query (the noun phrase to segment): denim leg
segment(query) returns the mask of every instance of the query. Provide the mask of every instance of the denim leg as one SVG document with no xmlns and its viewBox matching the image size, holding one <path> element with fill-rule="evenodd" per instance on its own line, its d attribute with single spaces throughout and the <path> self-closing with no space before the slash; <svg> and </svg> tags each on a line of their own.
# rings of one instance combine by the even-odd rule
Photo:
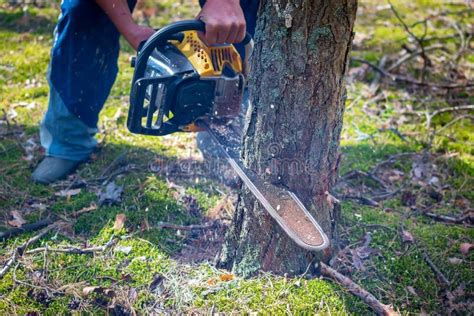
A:
<svg viewBox="0 0 474 316">
<path fill-rule="evenodd" d="M 63 0 L 61 4 L 61 13 L 54 34 L 54 40 L 48 74 L 48 79 L 50 87 L 50 94 L 48 110 L 42 122 L 40 132 L 42 145 L 46 150 L 47 155 L 71 160 L 80 161 L 86 159 L 94 149 L 97 143 L 94 136 L 97 131 L 97 125 L 99 114 L 110 92 L 118 71 L 117 62 L 119 51 L 119 33 L 104 11 L 92 0 Z M 131 10 L 135 4 L 135 0 L 129 0 Z"/>
<path fill-rule="evenodd" d="M 98 129 L 89 127 L 69 111 L 55 89 L 51 87 L 50 92 L 48 109 L 40 126 L 40 133 L 41 143 L 45 150 L 46 155 L 75 161 L 82 161 L 87 159 L 96 146 L 97 142 L 94 137 Z"/>
</svg>

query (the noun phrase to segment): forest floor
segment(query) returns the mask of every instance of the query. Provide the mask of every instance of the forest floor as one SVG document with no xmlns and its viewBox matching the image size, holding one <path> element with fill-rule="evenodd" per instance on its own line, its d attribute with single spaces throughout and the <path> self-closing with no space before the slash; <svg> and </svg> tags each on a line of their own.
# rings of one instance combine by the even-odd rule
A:
<svg viewBox="0 0 474 316">
<path fill-rule="evenodd" d="M 125 128 L 131 72 L 129 61 L 133 51 L 124 43 L 119 62 L 120 72 L 100 119 L 99 149 L 92 159 L 67 180 L 49 187 L 30 183 L 31 172 L 42 156 L 39 143 L 38 124 L 47 107 L 48 89 L 46 75 L 53 30 L 58 14 L 58 7 L 15 7 L 0 5 L 0 232 L 43 220 L 55 221 L 47 229 L 25 232 L 2 241 L 0 262 L 0 314 L 66 314 L 74 311 L 119 314 L 177 312 L 198 313 L 235 312 L 368 314 L 372 312 L 362 301 L 331 280 L 308 275 L 292 278 L 263 273 L 254 278 L 244 279 L 214 267 L 213 262 L 232 214 L 237 192 L 219 183 L 206 168 L 192 134 L 182 134 L 159 138 L 132 135 Z M 386 2 L 361 0 L 359 9 L 352 61 L 348 81 L 348 94 L 341 145 L 340 180 L 333 193 L 342 203 L 341 250 L 330 265 L 363 287 L 385 304 L 391 304 L 402 313 L 465 314 L 473 310 L 474 277 L 473 231 L 474 169 L 473 86 L 474 58 L 472 41 L 474 12 L 465 2 L 445 4 L 441 1 L 393 1 L 394 9 Z M 157 10 L 145 4 L 136 13 L 137 17 L 158 27 L 171 21 L 194 16 L 196 5 L 160 1 Z M 20 247 L 33 236 L 39 237 L 26 247 Z"/>
</svg>

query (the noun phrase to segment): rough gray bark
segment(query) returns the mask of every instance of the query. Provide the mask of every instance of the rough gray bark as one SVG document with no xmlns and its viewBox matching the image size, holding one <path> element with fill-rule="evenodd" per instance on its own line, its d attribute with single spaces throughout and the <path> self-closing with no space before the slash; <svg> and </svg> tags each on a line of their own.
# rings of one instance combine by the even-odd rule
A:
<svg viewBox="0 0 474 316">
<path fill-rule="evenodd" d="M 248 166 L 273 183 L 288 188 L 297 194 L 335 244 L 335 223 L 338 213 L 328 193 L 336 180 L 339 155 L 338 151 L 343 115 L 345 96 L 344 78 L 347 68 L 357 4 L 357 0 L 261 0 L 252 65 L 250 88 L 252 106 L 249 112 L 249 123 L 245 130 L 242 156 Z M 277 224 L 262 208 L 248 190 L 243 189 L 220 259 L 220 266 L 231 269 L 239 275 L 250 276 L 260 270 L 271 271 L 280 274 L 296 275 L 315 268 L 309 264 L 330 258 L 330 251 L 322 253 L 311 253 L 300 248 L 286 236 Z"/>
</svg>

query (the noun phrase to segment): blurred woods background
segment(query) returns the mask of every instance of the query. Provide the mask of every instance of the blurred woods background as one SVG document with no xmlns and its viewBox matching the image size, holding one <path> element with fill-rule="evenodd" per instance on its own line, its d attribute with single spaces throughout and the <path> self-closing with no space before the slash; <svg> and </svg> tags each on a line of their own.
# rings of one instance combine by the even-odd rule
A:
<svg viewBox="0 0 474 316">
<path fill-rule="evenodd" d="M 123 41 L 119 63 L 120 73 L 100 120 L 100 151 L 72 177 L 51 187 L 36 186 L 28 181 L 32 169 L 42 157 L 38 134 L 38 124 L 47 106 L 48 90 L 46 75 L 53 29 L 59 13 L 57 1 L 0 1 L 0 232 L 3 244 L 0 253 L 0 314 L 66 313 L 71 311 L 124 314 L 169 312 L 312 312 L 370 314 L 366 305 L 333 282 L 307 275 L 292 279 L 264 274 L 249 280 L 240 279 L 229 272 L 216 269 L 212 264 L 219 250 L 236 201 L 236 191 L 219 184 L 200 156 L 193 135 L 183 134 L 158 139 L 131 135 L 125 127 L 131 76 L 129 59 L 135 52 Z M 355 281 L 381 301 L 404 313 L 466 314 L 473 310 L 473 273 L 474 127 L 474 105 L 473 2 L 440 0 L 390 1 L 361 0 L 359 6 L 352 56 L 347 79 L 347 99 L 341 143 L 340 178 L 333 193 L 342 203 L 340 230 L 341 250 L 330 266 Z M 157 28 L 173 21 L 195 17 L 199 9 L 197 1 L 140 1 L 133 15 L 140 22 Z"/>
</svg>

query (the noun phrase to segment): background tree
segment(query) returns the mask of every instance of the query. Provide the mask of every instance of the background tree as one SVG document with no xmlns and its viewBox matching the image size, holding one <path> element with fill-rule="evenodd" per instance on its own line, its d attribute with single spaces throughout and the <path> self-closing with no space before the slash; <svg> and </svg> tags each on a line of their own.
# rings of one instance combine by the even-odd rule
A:
<svg viewBox="0 0 474 316">
<path fill-rule="evenodd" d="M 274 184 L 287 187 L 297 194 L 331 239 L 334 249 L 336 238 L 337 209 L 328 194 L 336 180 L 339 156 L 338 150 L 343 117 L 345 94 L 344 78 L 347 70 L 357 6 L 357 0 L 298 0 L 294 1 L 272 0 L 262 0 L 256 34 L 250 86 L 252 104 L 249 123 L 244 133 L 243 157 L 247 165 Z M 286 236 L 276 223 L 259 204 L 248 190 L 244 189 L 241 193 L 235 214 L 220 259 L 221 266 L 234 269 L 237 274 L 248 276 L 260 270 L 293 275 L 303 273 L 311 263 L 329 258 L 331 250 L 320 253 L 311 253 L 300 248 Z"/>
</svg>

